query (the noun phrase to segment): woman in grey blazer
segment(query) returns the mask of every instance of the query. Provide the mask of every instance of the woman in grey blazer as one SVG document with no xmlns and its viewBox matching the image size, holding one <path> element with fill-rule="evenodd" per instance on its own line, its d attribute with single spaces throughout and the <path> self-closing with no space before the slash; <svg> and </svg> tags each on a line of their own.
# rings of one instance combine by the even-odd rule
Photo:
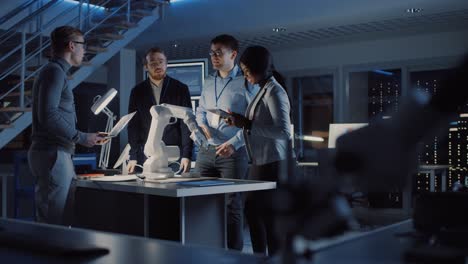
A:
<svg viewBox="0 0 468 264">
<path fill-rule="evenodd" d="M 228 124 L 243 128 L 245 142 L 252 165 L 249 172 L 249 179 L 258 180 L 277 181 L 284 175 L 281 171 L 286 171 L 287 163 L 293 155 L 289 147 L 291 136 L 290 104 L 288 96 L 282 84 L 283 78 L 274 69 L 271 54 L 267 49 L 261 46 L 251 46 L 246 49 L 240 59 L 240 66 L 248 83 L 260 85 L 260 89 L 257 95 L 250 103 L 244 115 L 233 113 L 225 120 Z M 271 190 L 261 192 L 254 192 L 248 195 L 245 206 L 245 212 L 249 225 L 253 249 L 255 253 L 266 254 L 268 249 L 268 255 L 274 255 L 279 248 L 278 240 L 274 233 L 273 220 L 267 209 L 270 202 Z"/>
</svg>

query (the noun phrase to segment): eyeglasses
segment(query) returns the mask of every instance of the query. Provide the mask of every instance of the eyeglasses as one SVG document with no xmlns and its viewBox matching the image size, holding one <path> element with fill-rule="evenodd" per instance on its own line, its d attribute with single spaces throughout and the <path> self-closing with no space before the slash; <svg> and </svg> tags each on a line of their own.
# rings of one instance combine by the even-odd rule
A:
<svg viewBox="0 0 468 264">
<path fill-rule="evenodd" d="M 224 52 L 221 50 L 214 50 L 216 51 L 211 50 L 209 53 L 210 56 L 220 57 L 223 56 Z"/>
<path fill-rule="evenodd" d="M 87 49 L 87 45 L 86 41 L 81 42 L 79 41 L 71 41 L 74 43 L 78 44 L 82 44 L 84 49 Z"/>
<path fill-rule="evenodd" d="M 160 60 L 162 61 L 155 61 L 147 63 L 147 67 L 152 68 L 156 68 L 162 65 L 166 65 L 168 63 L 165 61 Z"/>
</svg>

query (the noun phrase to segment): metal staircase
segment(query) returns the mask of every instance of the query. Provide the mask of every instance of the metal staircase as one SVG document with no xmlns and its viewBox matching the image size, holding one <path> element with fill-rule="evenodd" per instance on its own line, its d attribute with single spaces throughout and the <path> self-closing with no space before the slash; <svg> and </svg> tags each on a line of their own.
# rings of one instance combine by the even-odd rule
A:
<svg viewBox="0 0 468 264">
<path fill-rule="evenodd" d="M 31 124 L 32 120 L 31 108 L 32 98 L 32 86 L 35 77 L 46 63 L 47 58 L 51 56 L 49 34 L 56 26 L 69 25 L 80 28 L 85 34 L 85 38 L 88 44 L 85 60 L 80 68 L 72 68 L 69 77 L 69 85 L 73 89 L 150 26 L 162 17 L 163 10 L 169 1 L 157 0 L 84 0 L 77 1 L 63 0 L 31 0 L 24 3 L 7 14 L 0 18 L 0 28 L 9 28 L 0 32 L 0 150 L 4 146 Z M 25 10 L 29 10 L 29 13 L 25 15 Z"/>
</svg>

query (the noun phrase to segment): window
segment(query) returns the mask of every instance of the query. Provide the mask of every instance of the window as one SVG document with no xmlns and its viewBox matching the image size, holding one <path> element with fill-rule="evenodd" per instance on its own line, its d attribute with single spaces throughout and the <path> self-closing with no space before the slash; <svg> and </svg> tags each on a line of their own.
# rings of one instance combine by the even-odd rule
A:
<svg viewBox="0 0 468 264">
<path fill-rule="evenodd" d="M 393 69 L 383 70 L 379 69 L 377 70 L 354 72 L 349 73 L 349 107 L 347 117 L 347 122 L 354 123 L 366 123 L 370 121 L 374 118 L 385 118 L 390 116 L 398 110 L 400 101 L 401 91 L 401 69 Z"/>
<path fill-rule="evenodd" d="M 293 110 L 293 119 L 295 130 L 295 146 L 297 150 L 299 160 L 304 161 L 318 161 L 316 149 L 327 148 L 328 144 L 328 136 L 329 124 L 333 122 L 333 74 L 327 74 L 326 75 L 299 77 L 293 79 L 293 94 L 291 98 Z"/>
</svg>

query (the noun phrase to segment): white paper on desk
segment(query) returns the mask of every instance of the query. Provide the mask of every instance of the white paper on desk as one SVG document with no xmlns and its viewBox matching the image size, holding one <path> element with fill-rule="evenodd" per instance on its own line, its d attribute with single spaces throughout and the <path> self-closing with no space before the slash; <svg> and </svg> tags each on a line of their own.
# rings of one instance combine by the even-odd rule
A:
<svg viewBox="0 0 468 264">
<path fill-rule="evenodd" d="M 131 113 L 130 113 L 121 117 L 119 121 L 117 122 L 109 133 L 107 137 L 108 138 L 116 137 L 126 126 L 130 121 L 136 113 L 136 111 Z"/>
<path fill-rule="evenodd" d="M 106 182 L 119 181 L 130 181 L 135 180 L 137 179 L 136 175 L 115 175 L 113 176 L 106 176 L 100 177 L 90 178 L 90 180 L 95 181 L 102 181 Z"/>
</svg>

